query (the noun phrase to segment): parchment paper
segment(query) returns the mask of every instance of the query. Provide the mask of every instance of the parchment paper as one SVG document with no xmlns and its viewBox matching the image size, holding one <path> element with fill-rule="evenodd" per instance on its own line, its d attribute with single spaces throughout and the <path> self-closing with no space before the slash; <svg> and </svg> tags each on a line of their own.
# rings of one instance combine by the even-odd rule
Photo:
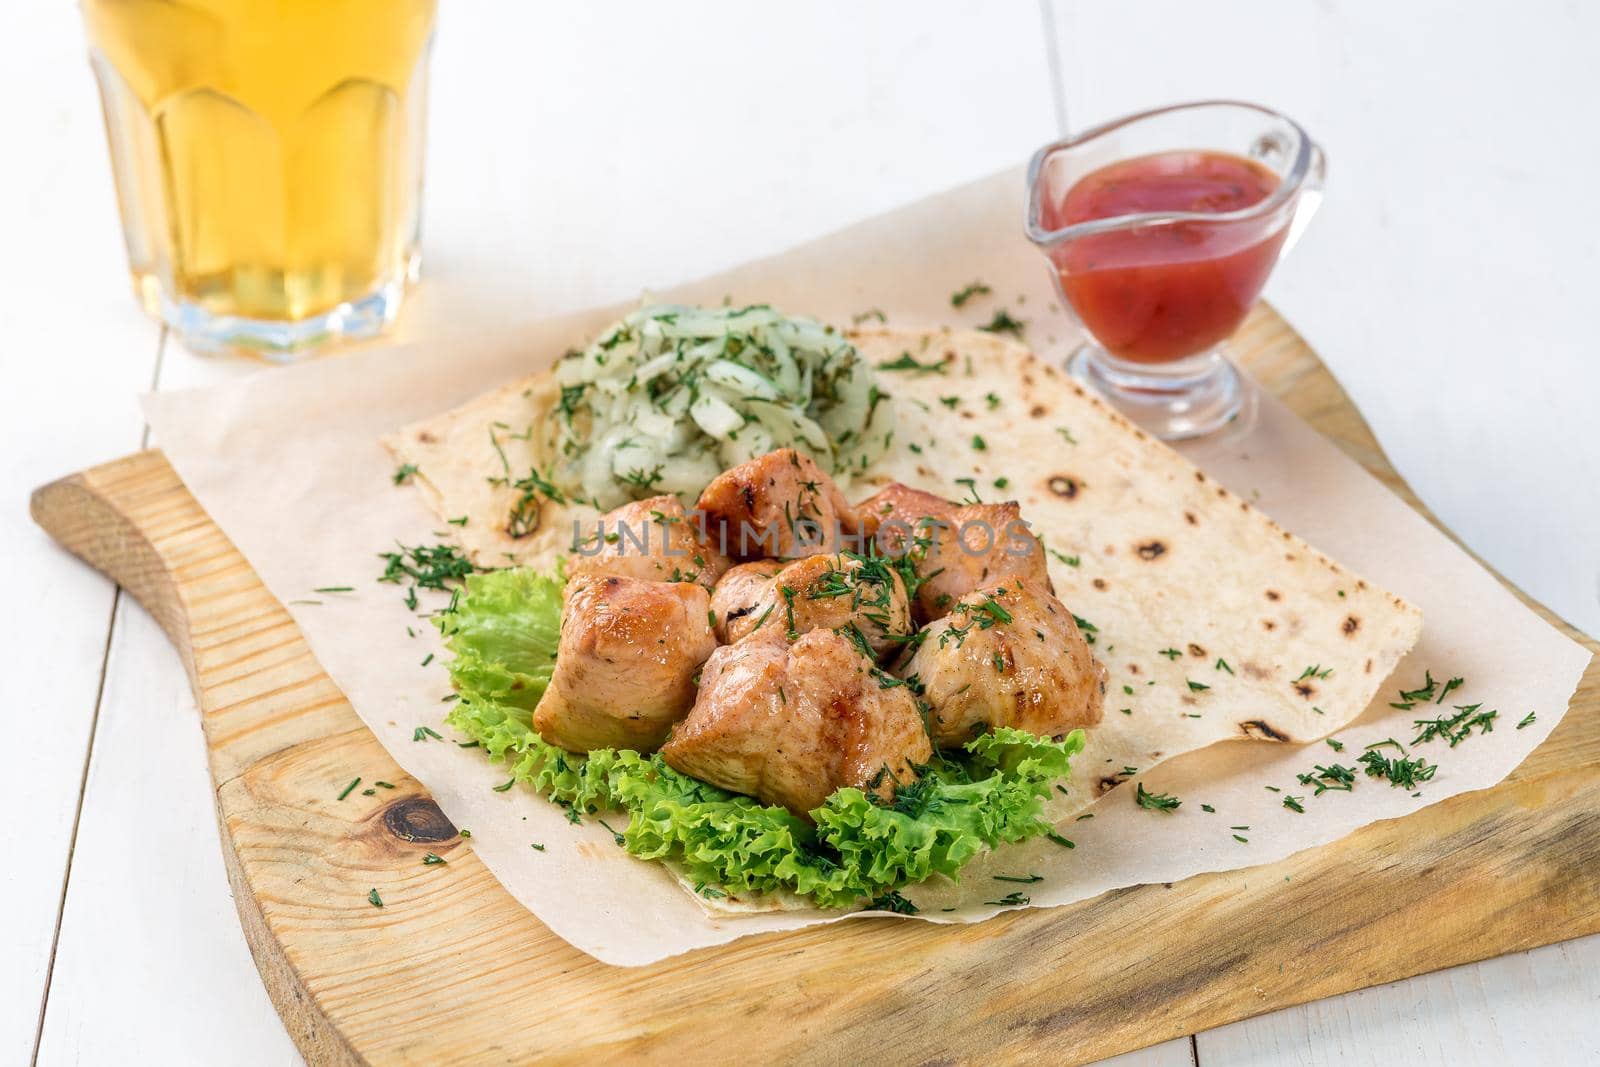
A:
<svg viewBox="0 0 1600 1067">
<path fill-rule="evenodd" d="M 421 662 L 441 650 L 433 629 L 406 609 L 399 588 L 375 583 L 385 547 L 437 540 L 438 526 L 416 493 L 392 486 L 393 464 L 379 436 L 535 369 L 585 341 L 623 309 L 615 307 L 503 330 L 488 322 L 464 324 L 460 343 L 373 350 L 262 374 L 207 390 L 149 396 L 144 402 L 156 439 L 191 491 L 296 619 L 319 661 L 402 768 L 422 782 L 510 892 L 562 938 L 608 964 L 637 965 L 742 936 L 841 919 L 818 911 L 710 917 L 657 865 L 631 860 L 596 821 L 573 827 L 560 810 L 522 789 L 496 793 L 505 770 L 455 746 L 441 723 L 448 685 L 440 665 Z M 1422 607 L 1424 639 L 1358 723 L 1337 735 L 1345 750 L 1234 741 L 1179 757 L 1139 777 L 1148 791 L 1178 794 L 1185 803 L 1172 815 L 1139 808 L 1126 787 L 1111 791 L 1066 831 L 1076 849 L 1038 841 L 997 854 L 983 869 L 1049 873 L 1027 890 L 1034 907 L 1067 904 L 1113 888 L 1265 863 L 1505 777 L 1557 724 L 1590 656 L 1528 610 L 1454 544 L 1276 402 L 1264 399 L 1252 424 L 1232 439 L 1187 450 L 1207 472 L 1325 552 Z M 1029 323 L 1027 340 L 1042 356 L 1065 357 L 1079 338 L 1057 309 L 1042 261 L 1020 235 L 1022 176 L 1014 170 L 941 195 L 766 260 L 658 296 L 691 302 L 762 301 L 847 325 L 854 314 L 877 308 L 895 325 L 979 324 L 1002 305 Z M 1477 701 L 1500 712 L 1493 731 L 1448 749 L 1438 741 L 1415 750 L 1440 766 L 1418 795 L 1364 777 L 1352 792 L 1313 797 L 1294 775 L 1335 758 L 1350 766 L 1364 745 L 1392 736 L 1409 743 L 1413 720 Z M 1468 680 L 1438 710 L 1389 708 L 1397 687 L 1417 687 L 1425 673 Z M 994 297 L 970 309 L 952 309 L 948 295 L 976 278 L 993 286 Z M 917 916 L 932 921 L 974 921 L 1000 909 L 988 907 Z M 1283 793 L 1304 797 L 1304 815 L 1283 808 Z M 360 767 L 328 783 L 328 804 Z M 422 724 L 447 737 L 412 741 Z M 354 593 L 315 594 L 327 586 L 354 586 Z"/>
</svg>

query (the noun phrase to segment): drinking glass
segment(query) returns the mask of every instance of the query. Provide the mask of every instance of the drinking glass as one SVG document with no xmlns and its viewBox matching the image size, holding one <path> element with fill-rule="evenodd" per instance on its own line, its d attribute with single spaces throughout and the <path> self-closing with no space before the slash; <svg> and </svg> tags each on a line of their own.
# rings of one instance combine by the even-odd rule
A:
<svg viewBox="0 0 1600 1067">
<path fill-rule="evenodd" d="M 1244 319 L 1281 254 L 1293 246 L 1320 202 L 1325 163 L 1321 150 L 1298 124 L 1269 108 L 1243 102 L 1211 101 L 1169 106 L 1128 116 L 1043 147 L 1033 156 L 1028 169 L 1026 233 L 1048 258 L 1062 302 L 1090 339 L 1070 359 L 1069 371 L 1093 386 L 1136 423 L 1165 440 L 1205 436 L 1236 418 L 1248 397 L 1247 384 L 1227 357 L 1227 340 Z M 1220 211 L 1145 211 L 1060 224 L 1063 202 L 1079 180 L 1110 165 L 1176 152 L 1242 157 L 1269 170 L 1277 182 L 1265 198 L 1240 209 Z"/>
<path fill-rule="evenodd" d="M 242 350 L 278 360 L 289 360 L 334 340 L 377 334 L 393 320 L 417 267 L 427 70 L 437 0 L 81 0 L 99 89 L 134 289 L 145 308 L 199 350 Z"/>
</svg>

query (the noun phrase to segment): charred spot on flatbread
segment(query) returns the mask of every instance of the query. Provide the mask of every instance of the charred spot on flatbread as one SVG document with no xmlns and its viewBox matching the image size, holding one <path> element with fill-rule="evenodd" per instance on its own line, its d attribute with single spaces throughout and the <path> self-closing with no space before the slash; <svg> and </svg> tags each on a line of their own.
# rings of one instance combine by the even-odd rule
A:
<svg viewBox="0 0 1600 1067">
<path fill-rule="evenodd" d="M 1346 617 L 1341 625 L 1342 632 L 1347 636 L 1353 636 L 1360 627 L 1360 621 L 1358 617 L 1354 615 L 1350 615 Z"/>
<path fill-rule="evenodd" d="M 1047 482 L 1047 488 L 1054 494 L 1065 499 L 1075 499 L 1084 486 L 1081 481 L 1069 475 L 1058 474 L 1050 477 Z"/>
<path fill-rule="evenodd" d="M 1205 649 L 1196 643 L 1191 642 L 1187 646 L 1187 650 L 1190 656 L 1203 659 L 1207 657 L 1207 653 Z"/>
<path fill-rule="evenodd" d="M 1258 719 L 1244 721 L 1240 723 L 1240 730 L 1245 736 L 1255 739 L 1266 740 L 1278 742 L 1287 742 L 1291 740 L 1289 736 L 1278 730 L 1263 720 Z"/>
<path fill-rule="evenodd" d="M 1095 786 L 1096 797 L 1102 796 L 1128 780 L 1131 776 L 1127 770 L 1122 770 L 1110 775 L 1103 776 L 1098 779 Z"/>
<path fill-rule="evenodd" d="M 1140 559 L 1147 561 L 1153 561 L 1165 555 L 1168 551 L 1167 546 L 1164 542 L 1158 539 L 1153 539 L 1136 545 L 1136 552 Z"/>
</svg>

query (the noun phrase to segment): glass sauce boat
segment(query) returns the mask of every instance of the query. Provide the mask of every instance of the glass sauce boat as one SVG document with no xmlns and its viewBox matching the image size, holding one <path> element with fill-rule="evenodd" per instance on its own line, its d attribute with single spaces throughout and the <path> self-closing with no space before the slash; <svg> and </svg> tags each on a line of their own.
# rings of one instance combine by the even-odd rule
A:
<svg viewBox="0 0 1600 1067">
<path fill-rule="evenodd" d="M 1026 233 L 1051 262 L 1059 296 L 1089 338 L 1069 361 L 1069 369 L 1147 431 L 1167 440 L 1201 437 L 1233 421 L 1249 406 L 1249 386 L 1227 357 L 1227 342 L 1253 305 L 1279 257 L 1295 243 L 1320 202 L 1325 163 L 1321 150 L 1297 123 L 1265 107 L 1241 102 L 1211 101 L 1165 107 L 1122 118 L 1044 147 L 1033 156 L 1028 169 Z"/>
</svg>

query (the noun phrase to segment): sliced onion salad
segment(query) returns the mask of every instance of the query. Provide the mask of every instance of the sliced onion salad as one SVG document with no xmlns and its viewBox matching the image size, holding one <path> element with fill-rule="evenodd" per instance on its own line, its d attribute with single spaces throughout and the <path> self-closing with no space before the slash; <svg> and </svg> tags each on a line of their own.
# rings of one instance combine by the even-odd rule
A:
<svg viewBox="0 0 1600 1067">
<path fill-rule="evenodd" d="M 887 451 L 893 427 L 892 405 L 875 384 L 873 368 L 837 330 L 811 319 L 786 316 L 766 305 L 716 309 L 654 304 L 628 314 L 583 351 L 570 353 L 554 370 L 562 394 L 554 441 L 560 456 L 553 480 L 565 490 L 604 509 L 657 494 L 673 493 L 690 502 L 722 471 L 777 448 L 792 447 L 808 455 L 843 484 Z"/>
</svg>

